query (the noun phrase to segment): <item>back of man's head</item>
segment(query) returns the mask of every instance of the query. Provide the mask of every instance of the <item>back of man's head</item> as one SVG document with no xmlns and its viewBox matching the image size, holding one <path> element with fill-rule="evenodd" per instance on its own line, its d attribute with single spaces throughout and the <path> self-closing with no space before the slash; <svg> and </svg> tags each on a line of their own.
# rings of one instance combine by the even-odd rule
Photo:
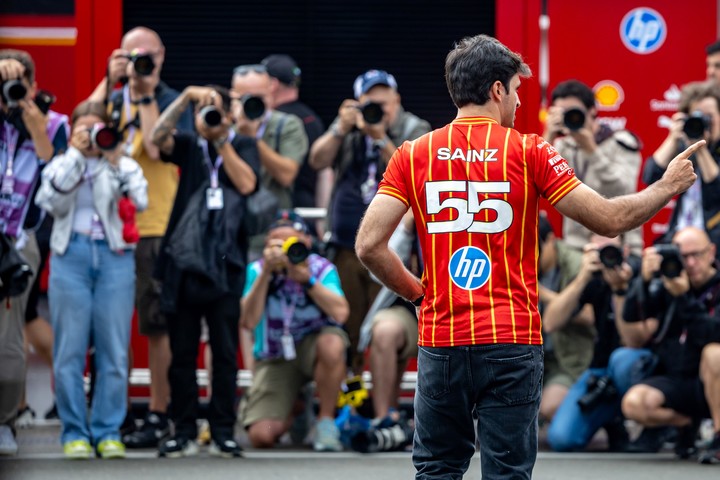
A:
<svg viewBox="0 0 720 480">
<path fill-rule="evenodd" d="M 35 80 L 35 65 L 31 56 L 25 51 L 13 49 L 2 49 L 0 52 L 0 60 L 9 59 L 14 59 L 21 63 L 25 68 L 23 75 L 32 86 Z"/>
<path fill-rule="evenodd" d="M 496 81 L 500 81 L 508 92 L 510 91 L 510 80 L 517 74 L 523 77 L 531 76 L 531 70 L 519 54 L 513 52 L 495 38 L 485 35 L 463 38 L 446 57 L 445 74 L 448 90 L 455 105 L 459 108 L 470 104 L 483 105 L 490 99 L 489 93 L 492 86 Z"/>
<path fill-rule="evenodd" d="M 301 70 L 293 58 L 285 54 L 274 54 L 266 57 L 261 61 L 261 65 L 265 66 L 270 77 L 277 79 L 280 83 L 288 87 L 299 88 L 301 77 Z"/>
<path fill-rule="evenodd" d="M 591 88 L 585 84 L 575 79 L 571 79 L 558 84 L 552 92 L 551 97 L 551 103 L 554 103 L 557 99 L 562 98 L 574 97 L 580 100 L 587 109 L 589 110 L 595 106 L 595 96 Z"/>
</svg>

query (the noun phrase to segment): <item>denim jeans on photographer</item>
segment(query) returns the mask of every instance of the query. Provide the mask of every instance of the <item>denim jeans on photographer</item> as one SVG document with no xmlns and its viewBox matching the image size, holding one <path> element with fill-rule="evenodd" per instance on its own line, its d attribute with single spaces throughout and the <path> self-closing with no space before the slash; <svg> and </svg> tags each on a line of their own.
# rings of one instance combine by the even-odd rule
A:
<svg viewBox="0 0 720 480">
<path fill-rule="evenodd" d="M 48 293 L 51 321 L 54 332 L 54 372 L 57 407 L 62 426 L 61 435 L 62 443 L 80 439 L 91 441 L 96 444 L 105 439 L 119 440 L 119 428 L 126 414 L 127 399 L 128 351 L 135 287 L 135 261 L 132 251 L 112 252 L 104 240 L 92 240 L 87 236 L 73 233 L 65 255 L 53 254 L 50 261 L 51 272 Z M 88 413 L 83 382 L 87 350 L 90 345 L 95 347 L 96 382 L 92 404 Z"/>
<path fill-rule="evenodd" d="M 420 347 L 418 354 L 418 379 L 414 403 L 415 413 L 415 430 L 413 452 L 413 462 L 417 471 L 416 479 L 461 479 L 468 468 L 475 451 L 476 433 L 472 421 L 477 418 L 477 434 L 480 446 L 482 478 L 486 480 L 530 479 L 537 455 L 538 413 L 543 372 L 543 346 L 498 344 L 440 348 Z"/>
<path fill-rule="evenodd" d="M 653 354 L 648 349 L 617 348 L 611 355 L 607 368 L 598 368 L 586 370 L 569 390 L 563 401 L 556 412 L 548 429 L 547 440 L 553 450 L 561 452 L 575 451 L 584 449 L 598 430 L 621 414 L 621 398 L 632 386 L 648 376 L 652 367 Z M 614 401 L 600 401 L 585 412 L 581 411 L 578 401 L 588 390 L 588 381 L 591 375 L 597 377 L 608 376 L 618 393 Z"/>
</svg>

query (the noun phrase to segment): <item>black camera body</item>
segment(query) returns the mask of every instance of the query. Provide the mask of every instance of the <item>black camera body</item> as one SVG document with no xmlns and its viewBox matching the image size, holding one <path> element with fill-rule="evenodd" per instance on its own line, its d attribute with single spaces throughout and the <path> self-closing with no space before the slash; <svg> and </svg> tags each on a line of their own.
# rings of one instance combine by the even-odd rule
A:
<svg viewBox="0 0 720 480">
<path fill-rule="evenodd" d="M 694 111 L 686 118 L 683 127 L 683 131 L 689 139 L 702 139 L 704 136 L 706 131 L 710 130 L 711 126 L 711 119 L 701 111 Z"/>
<path fill-rule="evenodd" d="M 221 112 L 215 106 L 211 105 L 207 105 L 200 110 L 199 114 L 202 118 L 203 122 L 207 127 L 211 128 L 219 126 L 222 122 L 223 117 Z"/>
<path fill-rule="evenodd" d="M 2 101 L 10 108 L 17 107 L 20 100 L 24 99 L 27 94 L 27 89 L 21 79 L 11 79 L 2 83 L 2 87 L 0 91 L 2 97 Z"/>
<path fill-rule="evenodd" d="M 244 115 L 250 120 L 255 120 L 263 116 L 266 110 L 266 107 L 261 97 L 249 94 L 245 94 L 240 98 L 240 102 L 242 103 Z"/>
<path fill-rule="evenodd" d="M 577 131 L 583 128 L 585 124 L 586 118 L 586 112 L 579 108 L 572 108 L 565 111 L 563 117 L 563 122 L 566 127 L 571 131 Z"/>
<path fill-rule="evenodd" d="M 618 393 L 617 389 L 611 379 L 606 375 L 600 376 L 590 375 L 587 380 L 587 389 L 585 394 L 578 399 L 577 403 L 582 412 L 587 412 L 599 404 L 605 402 L 613 401 L 617 399 Z"/>
<path fill-rule="evenodd" d="M 121 134 L 115 127 L 101 123 L 96 123 L 90 131 L 90 138 L 91 144 L 97 147 L 98 149 L 107 151 L 115 149 L 121 140 Z"/>
<path fill-rule="evenodd" d="M 678 247 L 673 244 L 658 244 L 654 246 L 656 250 L 662 257 L 659 271 L 661 275 L 670 278 L 674 278 L 678 277 L 684 268 L 683 260 Z"/>
<path fill-rule="evenodd" d="M 128 59 L 133 63 L 134 69 L 138 76 L 148 76 L 152 74 L 156 66 L 154 61 L 152 55 L 145 53 L 135 53 L 127 56 Z"/>
<path fill-rule="evenodd" d="M 288 259 L 294 266 L 303 262 L 308 258 L 310 251 L 308 247 L 297 237 L 292 236 L 288 238 L 283 244 L 282 248 Z"/>
<path fill-rule="evenodd" d="M 623 252 L 621 248 L 616 245 L 609 244 L 603 247 L 599 251 L 599 257 L 600 261 L 604 267 L 612 269 L 623 264 L 624 258 Z"/>
<path fill-rule="evenodd" d="M 381 123 L 384 116 L 384 112 L 382 104 L 376 102 L 368 101 L 358 107 L 360 110 L 364 120 L 368 124 L 374 125 Z"/>
</svg>

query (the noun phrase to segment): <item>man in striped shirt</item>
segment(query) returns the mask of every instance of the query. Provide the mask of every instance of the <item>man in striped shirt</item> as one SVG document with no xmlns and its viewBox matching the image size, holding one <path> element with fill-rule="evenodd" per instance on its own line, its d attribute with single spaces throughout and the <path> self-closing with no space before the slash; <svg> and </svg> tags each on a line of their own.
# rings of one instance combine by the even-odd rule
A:
<svg viewBox="0 0 720 480">
<path fill-rule="evenodd" d="M 688 156 L 703 143 L 695 144 L 672 161 L 662 180 L 637 194 L 605 199 L 578 180 L 564 158 L 543 138 L 513 131 L 520 79 L 531 74 L 521 57 L 490 36 L 480 35 L 462 40 L 446 58 L 446 82 L 459 114 L 451 124 L 402 145 L 392 157 L 378 191 L 363 218 L 355 245 L 359 258 L 384 284 L 416 305 L 419 319 L 418 385 L 415 400 L 416 426 L 413 457 L 418 479 L 461 479 L 474 452 L 475 436 L 472 419 L 477 417 L 483 479 L 530 479 L 537 452 L 537 414 L 543 372 L 541 322 L 537 307 L 538 200 L 543 196 L 563 214 L 609 238 L 647 221 L 675 195 L 687 189 L 696 178 Z M 416 278 L 387 246 L 388 239 L 407 209 L 412 207 L 425 263 L 422 278 Z"/>
</svg>

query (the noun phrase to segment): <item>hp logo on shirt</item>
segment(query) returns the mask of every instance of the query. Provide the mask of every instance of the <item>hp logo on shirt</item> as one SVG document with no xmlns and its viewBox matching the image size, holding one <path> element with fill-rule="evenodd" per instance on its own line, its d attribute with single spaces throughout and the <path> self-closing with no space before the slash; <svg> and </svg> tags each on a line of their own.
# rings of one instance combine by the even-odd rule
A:
<svg viewBox="0 0 720 480">
<path fill-rule="evenodd" d="M 632 10 L 626 14 L 622 20 L 620 28 L 620 36 L 625 46 L 630 50 L 638 54 L 649 54 L 659 49 L 665 41 L 667 30 L 666 24 L 662 16 L 655 10 L 645 7 L 640 7 Z"/>
<path fill-rule="evenodd" d="M 467 290 L 474 290 L 483 286 L 488 281 L 490 274 L 490 263 L 489 258 L 485 252 L 476 247 L 470 246 L 466 246 L 454 252 L 452 256 L 448 267 L 450 276 L 453 282 L 460 288 Z"/>
</svg>

